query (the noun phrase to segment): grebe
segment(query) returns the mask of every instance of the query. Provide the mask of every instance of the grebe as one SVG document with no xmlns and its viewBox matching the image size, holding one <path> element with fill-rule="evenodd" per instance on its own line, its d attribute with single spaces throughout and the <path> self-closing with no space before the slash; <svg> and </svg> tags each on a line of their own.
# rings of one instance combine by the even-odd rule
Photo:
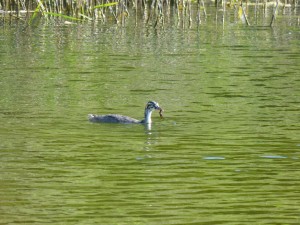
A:
<svg viewBox="0 0 300 225">
<path fill-rule="evenodd" d="M 143 120 L 139 120 L 126 116 L 116 114 L 100 115 L 90 114 L 89 113 L 88 118 L 90 122 L 103 123 L 133 123 L 150 124 L 152 123 L 151 116 L 152 112 L 155 110 L 159 110 L 160 117 L 163 118 L 162 114 L 163 110 L 156 101 L 149 101 L 146 105 L 144 114 L 144 118 Z"/>
</svg>

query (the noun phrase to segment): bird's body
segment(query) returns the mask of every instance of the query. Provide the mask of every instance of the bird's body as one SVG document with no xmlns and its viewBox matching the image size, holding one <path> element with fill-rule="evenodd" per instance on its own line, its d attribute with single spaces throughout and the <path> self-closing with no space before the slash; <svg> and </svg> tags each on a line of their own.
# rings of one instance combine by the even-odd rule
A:
<svg viewBox="0 0 300 225">
<path fill-rule="evenodd" d="M 144 124 L 149 124 L 152 122 L 151 117 L 152 111 L 156 110 L 160 110 L 160 115 L 162 119 L 162 108 L 159 107 L 158 103 L 157 103 L 153 101 L 149 101 L 146 106 L 145 109 L 144 119 L 142 120 L 138 120 L 130 117 L 117 114 L 97 115 L 93 114 L 89 114 L 88 117 L 90 122 L 103 123 L 123 123 L 127 124 L 130 123 L 139 124 L 137 123 Z"/>
<path fill-rule="evenodd" d="M 116 114 L 101 115 L 89 114 L 88 117 L 89 117 L 89 121 L 93 122 L 112 123 L 141 123 L 141 121 L 130 117 Z"/>
</svg>

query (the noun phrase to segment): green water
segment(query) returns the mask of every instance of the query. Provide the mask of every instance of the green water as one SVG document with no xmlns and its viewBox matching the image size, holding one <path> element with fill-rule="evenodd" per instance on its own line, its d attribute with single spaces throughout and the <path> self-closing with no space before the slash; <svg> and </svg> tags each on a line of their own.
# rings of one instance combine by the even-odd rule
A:
<svg viewBox="0 0 300 225">
<path fill-rule="evenodd" d="M 156 29 L 139 22 L 136 28 L 130 19 L 124 28 L 115 25 L 89 24 L 62 25 L 41 23 L 36 27 L 25 29 L 19 25 L 3 26 L 0 31 L 0 224 L 148 224 L 300 224 L 300 127 L 299 123 L 300 97 L 300 36 L 299 27 L 276 24 L 275 28 L 250 27 L 237 23 L 218 24 L 208 20 L 199 29 L 195 26 L 190 29 L 170 24 Z M 144 104 L 150 99 L 157 101 L 164 110 L 165 119 L 161 120 L 157 112 L 153 113 L 153 123 L 150 129 L 141 125 L 92 124 L 87 121 L 87 113 L 119 113 L 140 119 L 143 115 Z"/>
</svg>

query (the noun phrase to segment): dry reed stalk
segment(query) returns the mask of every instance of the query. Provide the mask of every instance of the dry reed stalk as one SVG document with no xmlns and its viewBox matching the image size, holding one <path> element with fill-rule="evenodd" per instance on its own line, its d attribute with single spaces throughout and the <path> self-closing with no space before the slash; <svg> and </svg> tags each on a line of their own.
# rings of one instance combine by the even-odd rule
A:
<svg viewBox="0 0 300 225">
<path fill-rule="evenodd" d="M 276 0 L 276 4 L 274 9 L 273 12 L 272 18 L 270 23 L 270 27 L 272 27 L 275 20 L 276 15 L 278 6 L 279 4 L 279 0 Z"/>
<path fill-rule="evenodd" d="M 241 0 L 240 6 L 242 10 L 243 15 L 245 19 L 247 25 L 250 26 L 250 24 L 247 17 L 245 10 L 243 6 L 243 0 Z"/>
</svg>

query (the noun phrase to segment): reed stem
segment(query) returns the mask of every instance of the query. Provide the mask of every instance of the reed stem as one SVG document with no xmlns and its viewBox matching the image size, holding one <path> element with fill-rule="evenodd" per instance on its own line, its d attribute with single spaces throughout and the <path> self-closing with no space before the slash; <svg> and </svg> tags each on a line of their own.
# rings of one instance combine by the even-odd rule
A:
<svg viewBox="0 0 300 225">
<path fill-rule="evenodd" d="M 193 20 L 197 21 L 197 26 L 201 25 L 203 18 L 206 19 L 207 16 L 205 4 L 209 6 L 216 5 L 215 14 L 216 24 L 218 21 L 218 12 L 222 10 L 223 13 L 222 18 L 223 25 L 229 19 L 225 17 L 232 8 L 236 10 L 239 6 L 241 11 L 239 15 L 243 17 L 247 26 L 251 26 L 246 12 L 249 3 L 254 6 L 254 22 L 257 26 L 259 16 L 257 12 L 261 11 L 265 18 L 269 17 L 267 7 L 270 1 L 275 1 L 272 16 L 269 24 L 270 28 L 274 25 L 278 9 L 280 5 L 278 0 L 251 0 L 252 4 L 249 0 L 241 0 L 238 2 L 235 0 L 214 0 L 212 3 L 211 0 L 196 0 L 196 3 L 192 0 L 75 0 L 0 0 L 0 16 L 5 21 L 8 17 L 11 21 L 15 18 L 27 20 L 27 25 L 32 25 L 34 20 L 42 16 L 47 19 L 50 18 L 59 18 L 64 20 L 81 21 L 85 20 L 100 21 L 104 23 L 108 21 L 114 21 L 122 26 L 126 26 L 126 21 L 131 12 L 135 13 L 135 24 L 137 25 L 139 17 L 143 19 L 145 24 L 151 23 L 155 28 L 159 25 L 163 25 L 173 17 L 184 29 L 185 26 L 192 27 Z M 289 12 L 297 15 L 296 9 L 299 5 L 299 0 L 284 0 L 283 9 L 284 14 L 287 7 L 291 7 Z M 193 7 L 197 7 L 194 12 Z M 218 4 L 222 3 L 222 7 Z"/>
</svg>

